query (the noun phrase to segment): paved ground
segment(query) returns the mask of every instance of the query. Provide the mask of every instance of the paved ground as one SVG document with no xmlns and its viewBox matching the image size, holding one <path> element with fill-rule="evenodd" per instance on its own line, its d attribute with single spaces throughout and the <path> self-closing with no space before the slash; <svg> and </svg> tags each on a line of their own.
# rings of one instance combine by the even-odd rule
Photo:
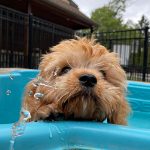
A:
<svg viewBox="0 0 150 150">
<path fill-rule="evenodd" d="M 20 68 L 0 68 L 0 74 L 3 74 L 8 73 L 15 70 L 28 70 L 30 69 Z"/>
</svg>

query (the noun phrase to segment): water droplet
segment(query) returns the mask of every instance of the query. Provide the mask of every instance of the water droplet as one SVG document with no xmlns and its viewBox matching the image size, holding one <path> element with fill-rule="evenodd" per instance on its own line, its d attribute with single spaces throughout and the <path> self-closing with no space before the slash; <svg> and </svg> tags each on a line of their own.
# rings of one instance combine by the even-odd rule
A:
<svg viewBox="0 0 150 150">
<path fill-rule="evenodd" d="M 21 109 L 21 113 L 23 116 L 24 117 L 23 120 L 26 121 L 31 118 L 31 116 L 30 112 L 26 110 L 23 108 Z"/>
<path fill-rule="evenodd" d="M 24 121 L 20 122 L 22 121 L 18 122 L 17 122 L 13 124 L 12 129 L 12 133 L 10 143 L 10 150 L 14 150 L 14 146 L 16 137 L 20 136 L 24 133 L 25 127 L 25 122 Z"/>
<path fill-rule="evenodd" d="M 22 119 L 21 120 L 13 124 L 12 129 L 12 133 L 13 137 L 21 136 L 24 132 L 26 125 L 26 121 L 31 118 L 30 112 L 26 110 L 23 108 L 21 109 Z"/>
<path fill-rule="evenodd" d="M 54 124 L 53 126 L 59 134 L 61 133 L 60 129 L 56 126 Z"/>
<path fill-rule="evenodd" d="M 14 150 L 15 139 L 20 136 L 24 134 L 25 129 L 26 125 L 26 121 L 31 118 L 30 112 L 26 110 L 23 108 L 22 107 L 21 112 L 23 118 L 17 122 L 13 124 L 12 129 L 12 133 L 10 143 L 10 150 Z"/>
<path fill-rule="evenodd" d="M 9 150 L 14 150 L 14 147 L 15 139 L 11 139 L 13 140 L 10 140 L 10 146 Z"/>
<path fill-rule="evenodd" d="M 36 83 L 32 83 L 33 86 L 36 87 L 39 85 Z"/>
<path fill-rule="evenodd" d="M 8 96 L 11 94 L 11 90 L 7 90 L 6 93 L 7 97 Z"/>
<path fill-rule="evenodd" d="M 15 138 L 22 135 L 24 132 L 25 128 L 25 124 L 24 119 L 23 121 L 17 122 L 13 124 L 12 130 L 12 134 Z"/>
<path fill-rule="evenodd" d="M 44 79 L 40 76 L 39 76 L 33 81 L 32 85 L 35 87 L 39 86 L 40 83 L 44 82 Z"/>
<path fill-rule="evenodd" d="M 11 73 L 9 76 L 12 81 L 14 78 L 14 77 Z"/>
<path fill-rule="evenodd" d="M 34 95 L 34 99 L 35 97 L 38 101 L 40 99 L 45 95 L 42 93 L 35 93 Z"/>
<path fill-rule="evenodd" d="M 28 91 L 28 95 L 31 96 L 33 95 L 33 91 Z"/>
<path fill-rule="evenodd" d="M 53 75 L 54 77 L 57 76 L 59 70 L 60 70 L 59 66 L 58 68 L 57 66 L 53 72 Z"/>
<path fill-rule="evenodd" d="M 49 127 L 49 137 L 52 138 L 52 134 L 51 125 Z"/>
</svg>

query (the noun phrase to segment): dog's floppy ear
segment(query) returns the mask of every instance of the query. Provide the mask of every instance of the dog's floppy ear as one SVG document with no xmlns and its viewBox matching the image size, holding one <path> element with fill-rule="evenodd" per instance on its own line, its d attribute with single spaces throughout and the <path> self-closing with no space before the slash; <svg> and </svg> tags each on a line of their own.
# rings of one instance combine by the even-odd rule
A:
<svg viewBox="0 0 150 150">
<path fill-rule="evenodd" d="M 108 122 L 108 123 L 117 124 L 123 125 L 127 125 L 127 123 L 126 119 L 130 111 L 130 108 L 126 100 L 124 99 L 123 99 L 119 102 L 118 103 L 118 104 L 115 110 L 113 110 L 112 114 L 107 118 Z"/>
</svg>

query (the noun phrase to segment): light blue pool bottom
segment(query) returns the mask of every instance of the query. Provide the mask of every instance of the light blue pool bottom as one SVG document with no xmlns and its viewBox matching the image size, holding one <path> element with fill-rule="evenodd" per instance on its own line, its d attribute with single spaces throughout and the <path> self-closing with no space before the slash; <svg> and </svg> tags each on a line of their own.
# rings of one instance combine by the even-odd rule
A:
<svg viewBox="0 0 150 150">
<path fill-rule="evenodd" d="M 28 123 L 25 132 L 21 137 L 17 137 L 15 144 L 15 150 L 60 150 L 65 149 L 69 150 L 75 148 L 81 149 L 96 150 L 104 149 L 111 150 L 146 150 L 150 150 L 150 84 L 128 81 L 128 93 L 127 97 L 132 106 L 133 110 L 132 114 L 128 118 L 129 123 L 128 127 L 104 123 L 90 122 L 61 121 L 55 122 L 36 122 Z M 25 84 L 37 75 L 38 71 L 36 70 L 29 70 L 25 71 L 17 71 L 10 73 L 14 76 L 13 80 L 10 78 L 10 74 L 0 75 L 0 133 L 0 150 L 5 150 L 9 149 L 10 142 L 11 136 L 11 123 L 17 121 L 19 116 L 19 112 L 21 104 L 21 99 Z M 8 95 L 6 93 L 7 89 L 12 92 Z"/>
</svg>

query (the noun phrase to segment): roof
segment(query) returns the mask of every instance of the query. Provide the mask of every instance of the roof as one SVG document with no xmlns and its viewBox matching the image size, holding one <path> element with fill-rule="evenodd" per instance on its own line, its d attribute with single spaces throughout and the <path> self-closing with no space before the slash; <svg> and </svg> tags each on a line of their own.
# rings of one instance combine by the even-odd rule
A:
<svg viewBox="0 0 150 150">
<path fill-rule="evenodd" d="M 74 23 L 79 25 L 82 27 L 76 27 L 79 28 L 91 28 L 97 25 L 96 24 L 96 23 L 89 18 L 80 11 L 77 5 L 71 1 L 73 3 L 69 3 L 65 2 L 69 0 L 67 0 L 39 0 L 39 3 L 43 3 L 44 5 L 44 3 L 48 6 L 52 6 L 60 11 L 60 13 L 64 14 L 65 18 L 64 22 L 66 20 L 67 22 L 71 21 L 69 22 L 74 22 Z"/>
<path fill-rule="evenodd" d="M 13 2 L 8 0 L 1 0 L 0 4 L 3 4 L 14 9 L 25 12 L 28 12 L 28 3 L 30 3 L 31 7 L 31 11 L 33 14 L 33 15 L 47 20 L 64 26 L 75 30 L 79 29 L 92 28 L 97 25 L 96 24 L 96 23 L 89 18 L 81 12 L 76 4 L 71 0 L 13 0 Z"/>
</svg>

